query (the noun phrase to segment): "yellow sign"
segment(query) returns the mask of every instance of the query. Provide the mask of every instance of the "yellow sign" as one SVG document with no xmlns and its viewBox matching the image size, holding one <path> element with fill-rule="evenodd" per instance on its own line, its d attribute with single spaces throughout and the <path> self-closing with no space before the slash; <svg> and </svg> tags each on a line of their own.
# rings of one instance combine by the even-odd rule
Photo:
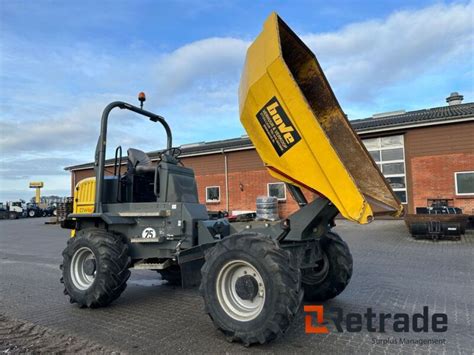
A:
<svg viewBox="0 0 474 355">
<path fill-rule="evenodd" d="M 44 183 L 42 182 L 30 182 L 29 187 L 32 188 L 42 188 L 44 187 Z"/>
</svg>

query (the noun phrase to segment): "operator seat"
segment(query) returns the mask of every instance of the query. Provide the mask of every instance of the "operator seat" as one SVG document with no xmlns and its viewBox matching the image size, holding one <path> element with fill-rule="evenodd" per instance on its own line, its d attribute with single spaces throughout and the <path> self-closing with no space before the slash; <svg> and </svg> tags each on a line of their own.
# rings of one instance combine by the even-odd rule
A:
<svg viewBox="0 0 474 355">
<path fill-rule="evenodd" d="M 157 172 L 156 167 L 146 153 L 140 150 L 132 148 L 127 149 L 128 160 L 127 167 L 127 189 L 129 193 L 127 193 L 127 200 L 131 202 L 154 202 L 158 199 L 154 192 L 155 181 L 160 181 L 156 176 Z"/>
<path fill-rule="evenodd" d="M 128 162 L 128 170 L 133 169 L 135 169 L 141 171 L 147 171 L 152 170 L 148 168 L 153 168 L 151 159 L 150 159 L 146 153 L 140 150 L 134 148 L 130 148 L 127 150 Z"/>
</svg>

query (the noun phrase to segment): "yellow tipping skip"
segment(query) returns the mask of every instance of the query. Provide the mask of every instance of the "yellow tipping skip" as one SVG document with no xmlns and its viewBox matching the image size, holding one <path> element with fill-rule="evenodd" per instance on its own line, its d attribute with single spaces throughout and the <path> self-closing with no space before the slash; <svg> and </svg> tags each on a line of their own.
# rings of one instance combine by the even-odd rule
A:
<svg viewBox="0 0 474 355">
<path fill-rule="evenodd" d="M 338 103 L 336 98 L 313 53 L 274 12 L 265 22 L 263 30 L 248 50 L 239 90 L 240 119 L 271 175 L 283 181 L 311 190 L 327 197 L 339 210 L 342 215 L 348 219 L 361 223 L 371 222 L 374 215 L 387 214 L 398 216 L 402 214 L 403 208 L 349 123 Z"/>
</svg>

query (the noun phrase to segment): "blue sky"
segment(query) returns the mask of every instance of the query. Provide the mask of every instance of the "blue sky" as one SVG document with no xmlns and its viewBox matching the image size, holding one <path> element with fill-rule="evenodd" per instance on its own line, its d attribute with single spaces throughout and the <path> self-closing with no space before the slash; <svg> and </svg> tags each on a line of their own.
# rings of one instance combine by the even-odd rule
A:
<svg viewBox="0 0 474 355">
<path fill-rule="evenodd" d="M 99 129 L 99 120 L 102 109 L 109 102 L 117 99 L 135 102 L 138 91 L 147 92 L 146 108 L 166 117 L 173 130 L 176 145 L 236 137 L 245 133 L 238 120 L 237 87 L 247 46 L 260 31 L 264 21 L 271 11 L 276 11 L 297 32 L 316 54 L 343 108 L 350 119 L 365 118 L 375 113 L 402 109 L 411 110 L 445 105 L 445 98 L 451 91 L 459 91 L 468 103 L 473 101 L 474 31 L 474 2 L 404 1 L 177 1 L 36 1 L 0 0 L 0 201 L 31 197 L 34 192 L 28 189 L 29 180 L 45 181 L 44 194 L 69 195 L 70 179 L 63 166 L 91 161 Z M 164 148 L 165 136 L 159 127 L 125 113 L 115 113 L 110 122 L 109 149 L 121 144 L 125 150 L 130 146 L 146 150 Z"/>
</svg>

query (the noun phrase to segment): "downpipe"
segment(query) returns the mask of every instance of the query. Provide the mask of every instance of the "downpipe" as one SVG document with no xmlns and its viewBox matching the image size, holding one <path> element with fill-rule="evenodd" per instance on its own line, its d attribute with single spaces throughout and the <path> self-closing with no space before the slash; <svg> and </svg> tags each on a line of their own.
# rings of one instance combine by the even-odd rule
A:
<svg viewBox="0 0 474 355">
<path fill-rule="evenodd" d="M 229 192 L 228 173 L 228 157 L 224 149 L 222 149 L 222 153 L 224 156 L 224 166 L 225 184 L 225 188 L 226 206 L 226 210 L 229 214 L 229 205 L 230 207 L 229 198 Z"/>
</svg>

